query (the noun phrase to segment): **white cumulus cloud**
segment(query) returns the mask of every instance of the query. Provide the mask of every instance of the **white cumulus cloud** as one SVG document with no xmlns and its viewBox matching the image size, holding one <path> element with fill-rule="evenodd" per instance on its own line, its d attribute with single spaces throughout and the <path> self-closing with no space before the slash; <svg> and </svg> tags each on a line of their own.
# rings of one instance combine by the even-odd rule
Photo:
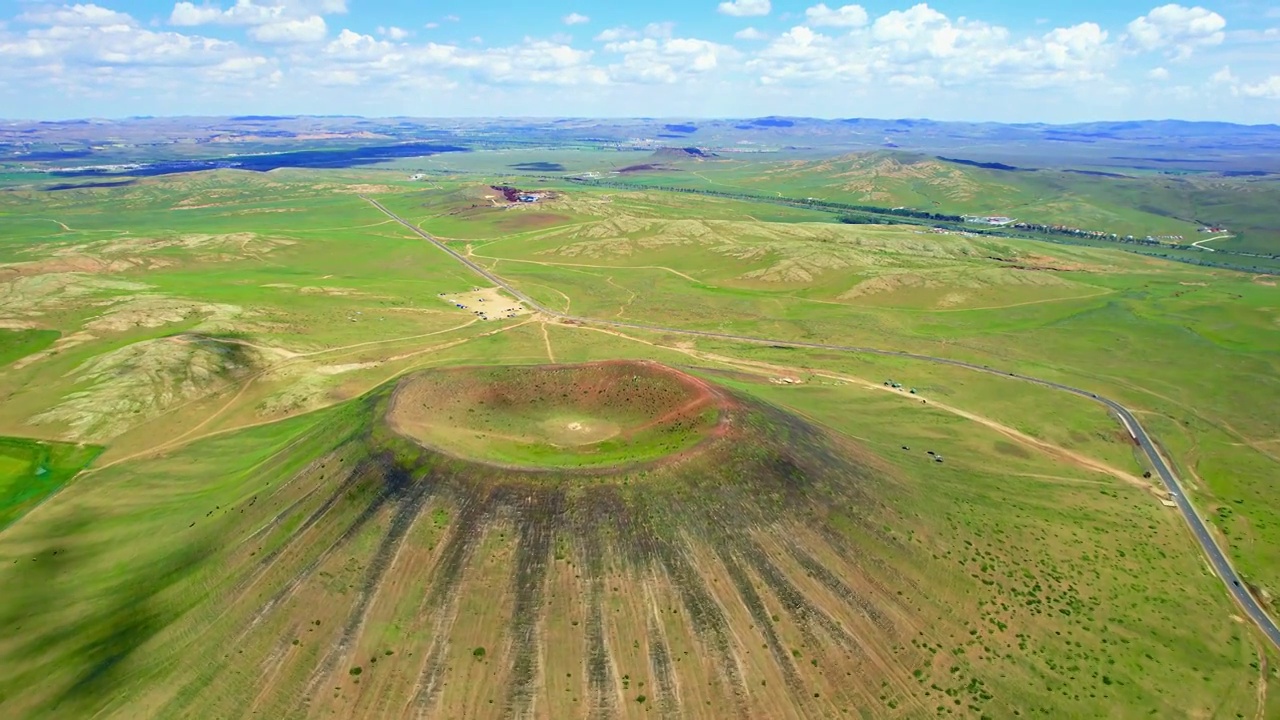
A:
<svg viewBox="0 0 1280 720">
<path fill-rule="evenodd" d="M 1106 31 L 1094 22 L 1054 29 L 1040 36 L 1017 38 L 1005 27 L 963 18 L 953 19 L 924 3 L 902 10 L 891 11 L 862 26 L 838 35 L 826 35 L 806 25 L 796 26 L 768 44 L 744 64 L 765 85 L 814 85 L 824 83 L 855 83 L 865 85 L 876 82 L 907 88 L 989 85 L 1022 88 L 1077 85 L 1104 80 L 1118 54 Z"/>
<path fill-rule="evenodd" d="M 170 14 L 170 24 L 177 26 L 196 26 L 208 24 L 243 25 L 258 25 L 286 18 L 286 8 L 281 5 L 260 5 L 248 0 L 239 0 L 236 4 L 224 10 L 219 6 L 204 4 L 198 6 L 190 2 L 177 2 Z"/>
<path fill-rule="evenodd" d="M 267 0 L 263 2 L 252 0 L 238 0 L 232 5 L 225 9 L 218 5 L 206 3 L 199 5 L 184 0 L 175 4 L 170 14 L 169 23 L 176 26 L 195 26 L 209 24 L 252 26 L 289 21 L 306 21 L 315 16 L 346 13 L 345 0 Z"/>
<path fill-rule="evenodd" d="M 868 14 L 864 8 L 857 4 L 845 5 L 834 9 L 828 7 L 825 3 L 821 3 L 805 10 L 805 15 L 808 25 L 817 26 L 848 27 L 853 28 L 865 26 L 868 22 Z"/>
<path fill-rule="evenodd" d="M 729 16 L 740 17 L 763 16 L 769 14 L 772 8 L 770 0 L 726 0 L 718 5 L 718 12 Z"/>
<path fill-rule="evenodd" d="M 1229 66 L 1223 66 L 1210 77 L 1210 82 L 1217 84 L 1232 84 L 1236 82 L 1236 79 Z"/>
<path fill-rule="evenodd" d="M 513 46 L 484 48 L 430 42 L 423 45 L 398 44 L 346 29 L 324 46 L 320 55 L 309 62 L 309 71 L 317 81 L 331 86 L 383 82 L 402 87 L 421 85 L 423 77 L 430 77 L 429 86 L 440 87 L 452 83 L 443 76 L 450 71 L 469 76 L 471 85 L 562 85 L 607 84 L 609 80 L 607 72 L 591 63 L 592 52 L 576 49 L 566 44 L 542 40 L 528 40 Z"/>
<path fill-rule="evenodd" d="M 1280 75 L 1273 75 L 1268 78 L 1256 84 L 1242 84 L 1239 88 L 1239 94 L 1247 97 L 1280 100 Z"/>
<path fill-rule="evenodd" d="M 45 7 L 29 10 L 19 15 L 17 19 L 23 22 L 42 25 L 75 26 L 83 27 L 92 26 L 133 25 L 134 19 L 127 14 L 115 11 L 93 4 L 78 4 L 69 6 Z"/>
<path fill-rule="evenodd" d="M 639 33 L 625 26 L 604 29 L 593 38 L 598 42 L 613 42 L 624 39 L 638 37 Z"/>
<path fill-rule="evenodd" d="M 1167 4 L 1109 25 L 1088 21 L 1062 28 L 1048 22 L 1014 29 L 990 20 L 954 15 L 920 0 L 872 13 L 856 0 L 789 3 L 789 24 L 773 28 L 765 19 L 721 29 L 732 45 L 691 36 L 671 22 L 639 22 L 586 33 L 569 32 L 589 20 L 569 3 L 552 21 L 561 30 L 506 43 L 464 37 L 446 41 L 427 30 L 449 26 L 457 17 L 441 16 L 409 26 L 357 25 L 361 30 L 342 29 L 331 15 L 346 11 L 345 0 L 165 0 L 169 27 L 158 27 L 98 4 L 108 0 L 23 0 L 0 19 L 0 102 L 20 108 L 30 95 L 50 107 L 81 108 L 74 97 L 125 98 L 124 92 L 179 99 L 171 105 L 157 103 L 160 114 L 182 107 L 184 87 L 214 111 L 219 104 L 268 98 L 282 107 L 376 110 L 382 97 L 429 97 L 455 110 L 512 112 L 522 107 L 645 113 L 641 98 L 669 111 L 732 112 L 736 102 L 766 113 L 783 106 L 798 112 L 837 114 L 882 101 L 886 113 L 964 112 L 969 100 L 996 119 L 1049 119 L 1111 114 L 1118 108 L 1147 115 L 1149 107 L 1172 113 L 1215 95 L 1227 101 L 1215 106 L 1239 119 L 1272 120 L 1280 97 L 1280 30 L 1257 25 L 1229 30 L 1222 15 L 1202 7 Z M 739 18 L 766 15 L 774 9 L 768 0 L 713 0 L 722 13 Z M 219 26 L 218 39 L 189 28 Z M 1231 58 L 1230 69 L 1210 58 Z M 1222 44 L 1221 54 L 1204 50 Z M 317 95 L 316 86 L 335 90 Z"/>
<path fill-rule="evenodd" d="M 114 24 L 100 25 L 78 23 L 34 28 L 20 35 L 0 33 L 0 56 L 53 63 L 64 77 L 98 78 L 108 85 L 127 76 L 130 82 L 144 81 L 148 72 L 163 74 L 165 69 L 213 67 L 242 57 L 244 53 L 235 42 L 172 32 L 158 32 L 139 27 L 127 14 Z M 10 74 L 20 73 L 25 68 L 20 64 L 10 70 Z"/>
<path fill-rule="evenodd" d="M 1210 77 L 1210 84 L 1221 86 L 1229 89 L 1232 95 L 1249 98 L 1272 100 L 1280 100 L 1280 75 L 1272 75 L 1255 83 L 1248 82 L 1235 74 L 1229 66 L 1223 66 Z"/>
<path fill-rule="evenodd" d="M 326 36 L 327 30 L 326 24 L 323 18 L 319 16 L 313 16 L 300 20 L 286 20 L 253 26 L 248 31 L 248 36 L 259 42 L 277 44 L 311 43 L 320 41 Z"/>
<path fill-rule="evenodd" d="M 647 37 L 658 38 L 669 38 L 674 34 L 675 23 L 670 21 L 653 22 L 646 25 L 643 29 L 643 35 Z"/>
<path fill-rule="evenodd" d="M 692 76 L 708 73 L 722 67 L 725 62 L 736 60 L 739 56 L 738 52 L 729 46 L 695 38 L 663 38 L 648 37 L 608 43 L 604 47 L 606 52 L 621 54 L 621 60 L 608 66 L 611 79 L 623 82 L 648 83 L 674 83 Z"/>
<path fill-rule="evenodd" d="M 220 21 L 224 16 L 223 10 L 217 7 L 207 6 L 198 6 L 189 2 L 180 2 L 175 5 L 170 14 L 169 23 L 176 26 L 185 27 L 214 23 Z"/>
<path fill-rule="evenodd" d="M 1170 57 L 1178 59 L 1189 57 L 1197 48 L 1217 45 L 1223 43 L 1226 20 L 1217 13 L 1198 6 L 1190 8 L 1175 4 L 1168 4 L 1153 9 L 1149 13 L 1130 22 L 1127 26 L 1129 45 L 1140 51 L 1164 50 Z"/>
</svg>

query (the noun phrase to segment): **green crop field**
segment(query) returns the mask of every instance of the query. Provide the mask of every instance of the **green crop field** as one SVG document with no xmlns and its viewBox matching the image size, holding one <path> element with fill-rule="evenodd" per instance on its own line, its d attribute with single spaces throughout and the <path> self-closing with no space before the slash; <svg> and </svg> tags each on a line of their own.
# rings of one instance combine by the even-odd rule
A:
<svg viewBox="0 0 1280 720">
<path fill-rule="evenodd" d="M 1124 233 L 1197 235 L 1195 220 L 1240 228 L 1220 249 L 1274 254 L 1268 179 L 1108 178 L 1053 171 L 1003 171 L 898 155 L 690 160 L 592 146 L 496 148 L 341 170 L 210 171 L 138 179 L 130 185 L 46 192 L 6 174 L 0 203 L 0 529 L 0 660 L 0 717 L 384 716 L 513 717 L 1275 717 L 1278 654 L 1224 589 L 1139 448 L 1115 417 L 1093 401 L 1007 376 L 1017 372 L 1116 399 L 1140 418 L 1252 594 L 1275 615 L 1280 561 L 1280 290 L 1275 276 L 1166 260 L 1104 243 L 1066 244 L 911 224 L 842 224 L 839 212 L 771 201 L 768 195 L 955 213 L 994 213 Z M 997 372 L 799 343 L 900 351 L 988 366 Z M 370 198 L 510 287 L 500 287 L 379 210 Z M 537 203 L 508 202 L 503 186 L 539 194 Z M 563 176 L 599 172 L 594 185 Z"/>
</svg>

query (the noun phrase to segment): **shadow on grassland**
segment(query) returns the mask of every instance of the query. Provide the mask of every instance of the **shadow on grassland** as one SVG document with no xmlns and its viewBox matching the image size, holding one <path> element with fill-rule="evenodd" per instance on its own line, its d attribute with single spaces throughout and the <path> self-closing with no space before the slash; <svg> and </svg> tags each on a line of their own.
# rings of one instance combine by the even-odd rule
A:
<svg viewBox="0 0 1280 720">
<path fill-rule="evenodd" d="M 0 684 L 0 705 L 21 688 L 57 682 L 62 685 L 49 693 L 41 710 L 50 717 L 73 717 L 84 708 L 99 707 L 119 691 L 127 663 L 143 645 L 183 613 L 184 607 L 164 594 L 190 574 L 208 554 L 208 543 L 198 542 L 179 547 L 168 545 L 148 558 L 138 558 L 123 565 L 105 585 L 99 585 L 90 574 L 107 562 L 100 557 L 107 548 L 87 538 L 97 522 L 84 511 L 50 526 L 39 550 L 28 557 L 17 558 L 5 585 L 6 603 L 0 608 L 0 627 L 22 641 L 12 645 L 3 660 L 9 672 Z"/>
</svg>

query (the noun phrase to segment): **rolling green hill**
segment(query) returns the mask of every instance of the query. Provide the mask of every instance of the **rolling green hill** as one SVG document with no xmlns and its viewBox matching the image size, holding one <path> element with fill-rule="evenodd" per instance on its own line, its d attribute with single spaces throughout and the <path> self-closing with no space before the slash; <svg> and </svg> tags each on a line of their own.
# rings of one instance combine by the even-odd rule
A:
<svg viewBox="0 0 1280 720">
<path fill-rule="evenodd" d="M 580 184 L 494 156 L 463 170 L 460 152 L 426 181 L 396 169 L 194 173 L 50 193 L 27 185 L 0 194 L 0 342 L 0 435 L 0 519 L 0 717 L 15 717 L 583 717 L 1274 717 L 1280 697 L 1276 654 L 1230 599 L 1123 428 L 1097 403 L 1005 376 L 910 358 L 838 350 L 834 344 L 918 353 L 1032 375 L 1114 398 L 1142 417 L 1241 578 L 1271 611 L 1280 592 L 1280 415 L 1280 297 L 1275 278 L 1095 247 L 965 233 L 879 212 L 880 224 L 843 224 L 836 212 L 775 200 L 829 193 L 845 202 L 1002 212 L 1015 203 L 1051 214 L 1075 207 L 1130 223 L 1173 222 L 1115 189 L 1126 183 L 1171 203 L 1158 184 L 1207 181 L 999 170 L 892 153 L 781 161 L 651 159 L 665 168 L 608 176 L 609 186 Z M 538 203 L 508 202 L 495 184 L 539 189 Z M 1243 185 L 1267 193 L 1263 180 L 1227 179 L 1221 193 Z M 733 197 L 661 189 L 680 184 Z"/>
<path fill-rule="evenodd" d="M 1213 248 L 1280 254 L 1280 223 L 1272 209 L 1280 202 L 1280 179 L 1269 177 L 1226 177 L 1214 174 L 1178 176 L 1136 172 L 1022 168 L 986 162 L 990 167 L 895 151 L 876 151 L 828 158 L 754 161 L 720 158 L 709 161 L 667 161 L 656 169 L 607 177 L 648 186 L 671 186 L 757 194 L 894 208 L 900 207 L 957 215 L 1004 216 L 1031 223 L 1059 225 L 1131 236 L 1182 236 L 1183 245 L 1211 236 L 1196 233 L 1205 224 L 1226 226 L 1234 237 L 1214 243 Z"/>
</svg>

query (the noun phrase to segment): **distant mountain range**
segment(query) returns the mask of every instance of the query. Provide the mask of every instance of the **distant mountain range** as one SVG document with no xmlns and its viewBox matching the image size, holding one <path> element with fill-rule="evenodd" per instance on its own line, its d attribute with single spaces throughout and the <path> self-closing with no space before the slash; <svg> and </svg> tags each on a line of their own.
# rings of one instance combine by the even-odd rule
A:
<svg viewBox="0 0 1280 720">
<path fill-rule="evenodd" d="M 956 161 L 1015 166 L 1085 167 L 1257 173 L 1280 172 L 1280 126 L 1165 120 L 1079 123 L 1069 125 L 944 122 L 921 119 L 822 119 L 778 116 L 743 119 L 639 118 L 631 119 L 550 118 L 471 118 L 449 119 L 242 115 L 231 117 L 149 117 L 55 121 L 0 121 L 0 163 L 27 163 L 152 161 L 178 158 L 210 160 L 243 154 L 325 147 L 363 147 L 432 142 L 476 148 L 545 146 L 572 143 L 629 149 L 702 148 L 718 153 L 782 153 L 818 155 L 889 148 L 943 155 Z"/>
</svg>

